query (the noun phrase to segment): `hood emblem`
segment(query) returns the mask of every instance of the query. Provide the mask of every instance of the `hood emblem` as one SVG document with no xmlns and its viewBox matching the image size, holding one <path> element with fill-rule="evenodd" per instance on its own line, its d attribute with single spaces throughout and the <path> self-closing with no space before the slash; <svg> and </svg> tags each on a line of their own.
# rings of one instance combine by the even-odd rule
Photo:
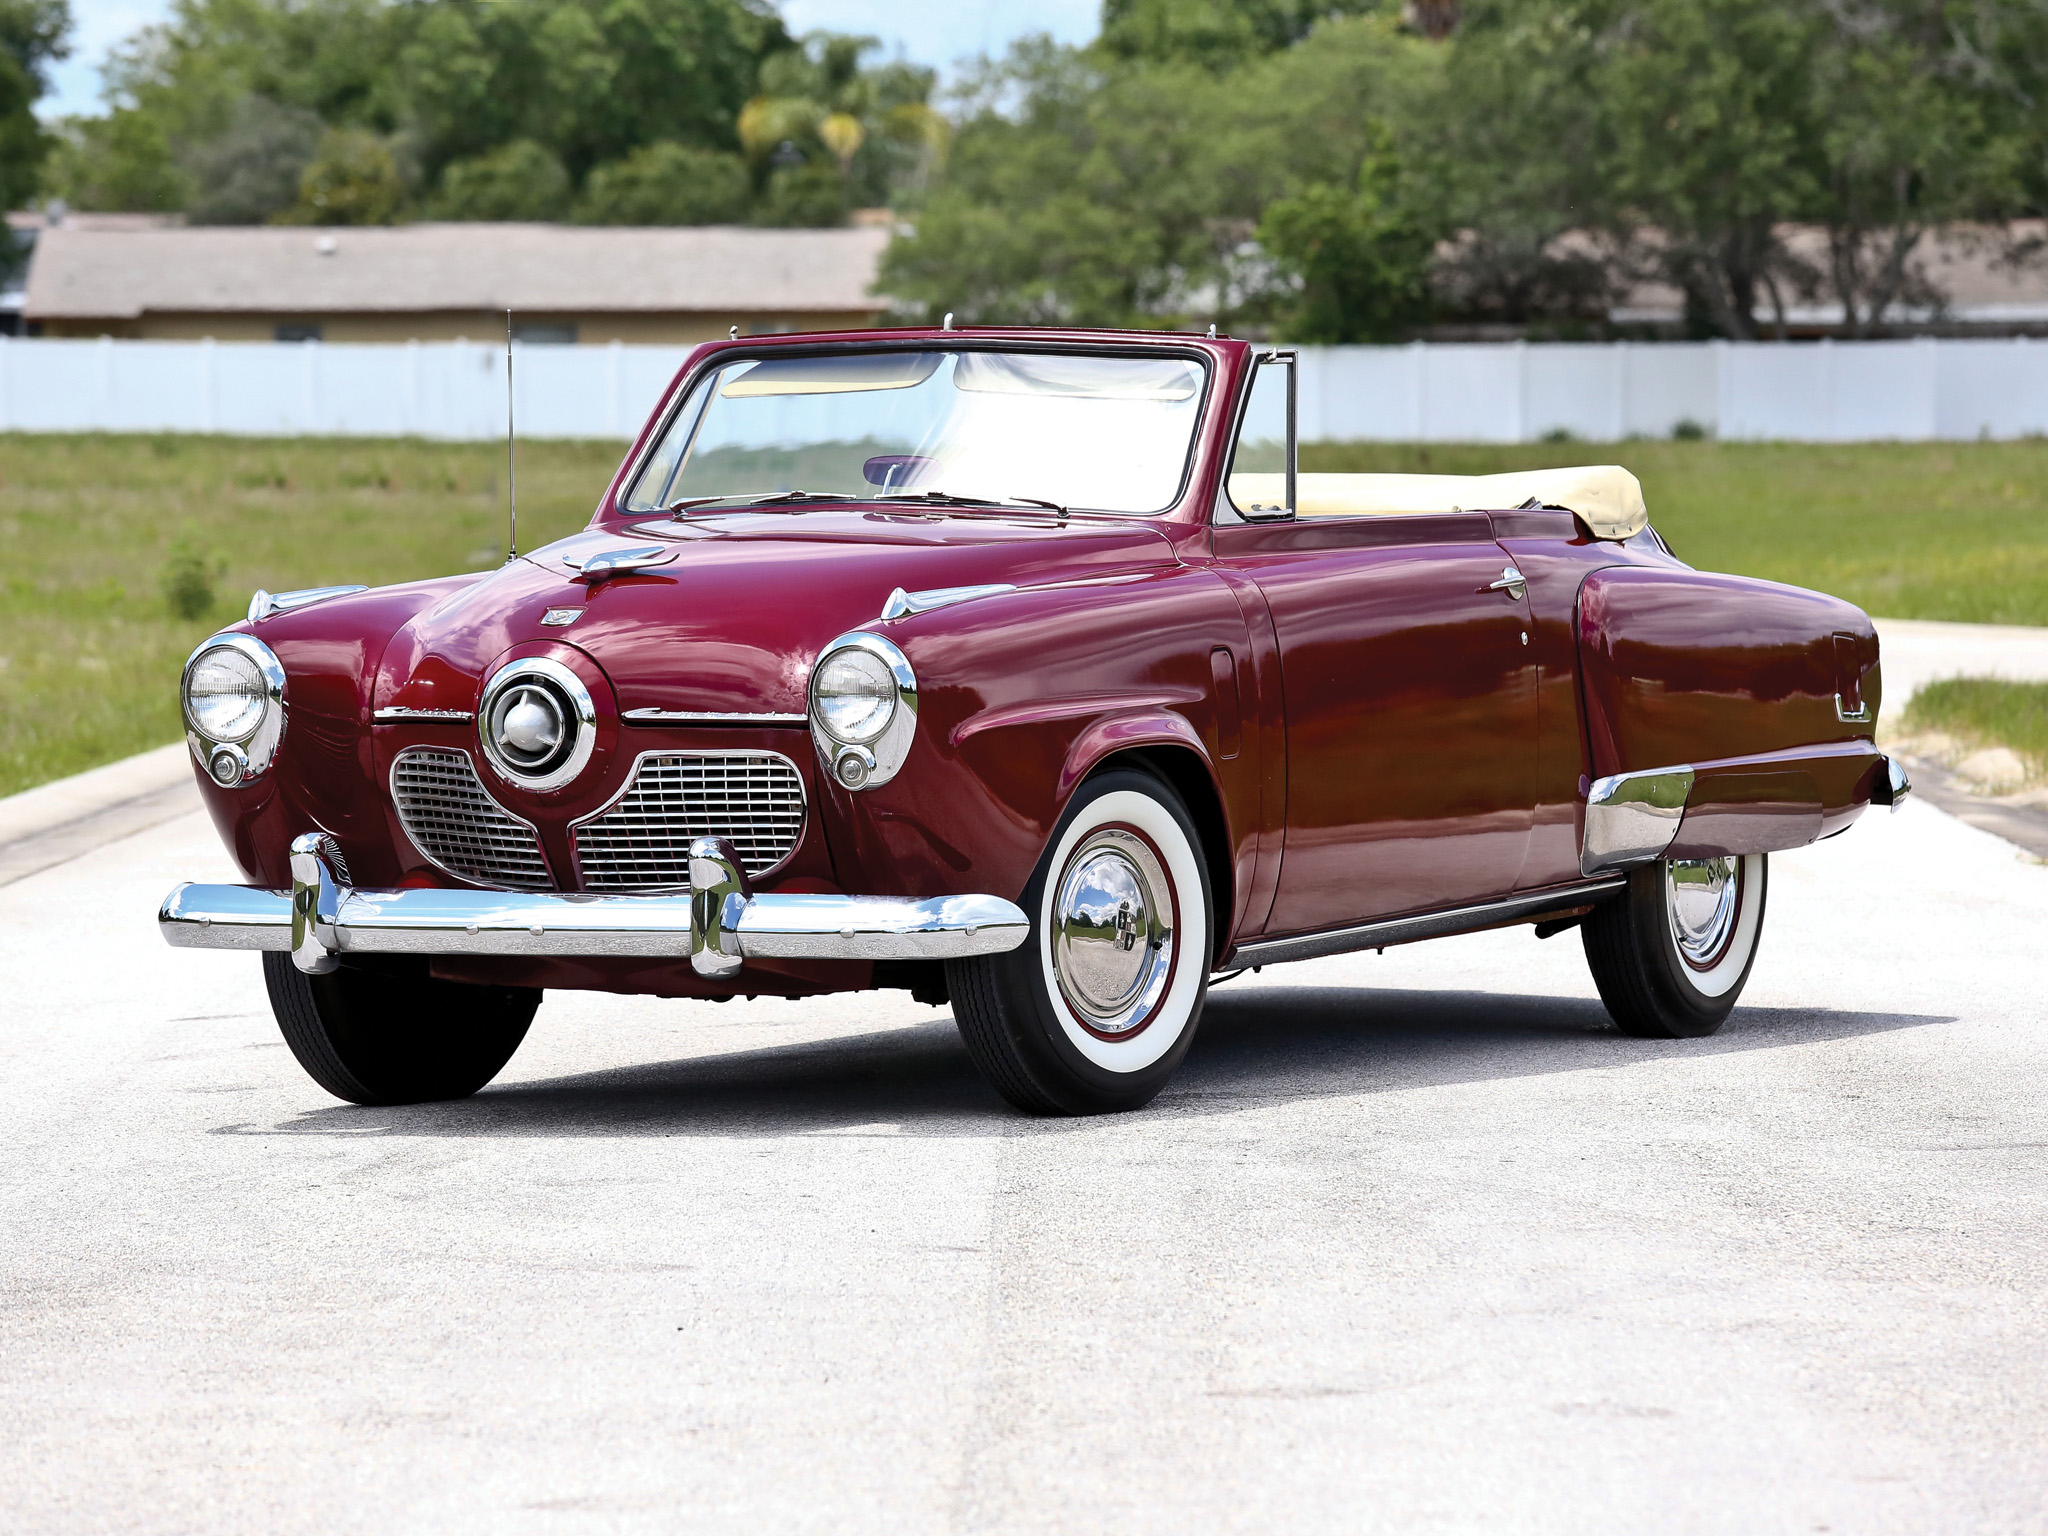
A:
<svg viewBox="0 0 2048 1536">
<path fill-rule="evenodd" d="M 552 627 L 566 627 L 574 623 L 584 612 L 582 608 L 566 607 L 549 608 L 539 621 L 542 625 Z"/>
</svg>

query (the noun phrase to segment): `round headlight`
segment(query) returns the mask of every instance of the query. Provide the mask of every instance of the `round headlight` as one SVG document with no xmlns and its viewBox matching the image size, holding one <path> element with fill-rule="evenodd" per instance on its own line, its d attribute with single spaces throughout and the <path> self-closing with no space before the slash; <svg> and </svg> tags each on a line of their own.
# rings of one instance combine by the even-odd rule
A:
<svg viewBox="0 0 2048 1536">
<path fill-rule="evenodd" d="M 235 647 L 219 646 L 205 652 L 188 670 L 184 711 L 191 726 L 206 738 L 218 742 L 243 742 L 255 734 L 263 721 L 269 694 L 267 682 L 255 660 Z"/>
<path fill-rule="evenodd" d="M 864 649 L 848 647 L 828 657 L 819 670 L 814 688 L 819 722 L 834 739 L 850 743 L 873 742 L 887 728 L 897 708 L 898 683 L 890 668 L 881 658 Z"/>
</svg>

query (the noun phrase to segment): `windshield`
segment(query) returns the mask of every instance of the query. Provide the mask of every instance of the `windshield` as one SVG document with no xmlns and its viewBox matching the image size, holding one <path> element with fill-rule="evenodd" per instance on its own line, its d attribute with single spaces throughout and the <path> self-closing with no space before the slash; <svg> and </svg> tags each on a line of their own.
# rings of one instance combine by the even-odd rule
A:
<svg viewBox="0 0 2048 1536">
<path fill-rule="evenodd" d="M 1036 504 L 1144 515 L 1167 511 L 1178 498 L 1201 405 L 1204 368 L 1192 359 L 1018 352 L 921 350 L 744 359 L 717 367 L 700 380 L 675 416 L 627 495 L 628 511 L 671 510 L 700 498 L 845 496 Z"/>
</svg>

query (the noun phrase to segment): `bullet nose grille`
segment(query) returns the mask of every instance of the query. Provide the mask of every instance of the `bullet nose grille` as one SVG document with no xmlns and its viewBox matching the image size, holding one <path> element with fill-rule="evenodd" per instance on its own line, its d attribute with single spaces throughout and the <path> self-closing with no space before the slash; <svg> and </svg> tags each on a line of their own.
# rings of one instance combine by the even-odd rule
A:
<svg viewBox="0 0 2048 1536">
<path fill-rule="evenodd" d="M 583 887 L 597 892 L 670 889 L 688 886 L 688 846 L 697 837 L 723 837 L 733 842 L 749 875 L 759 875 L 788 858 L 800 838 L 805 816 L 805 791 L 795 764 L 780 754 L 761 752 L 731 753 L 661 752 L 642 755 L 626 794 L 608 810 L 577 827 L 574 837 Z"/>
<path fill-rule="evenodd" d="M 404 831 L 417 848 L 439 867 L 462 878 L 486 886 L 516 889 L 546 889 L 554 886 L 534 828 L 502 808 L 482 786 L 466 752 L 440 749 L 410 749 L 397 756 L 392 769 L 393 797 Z"/>
</svg>

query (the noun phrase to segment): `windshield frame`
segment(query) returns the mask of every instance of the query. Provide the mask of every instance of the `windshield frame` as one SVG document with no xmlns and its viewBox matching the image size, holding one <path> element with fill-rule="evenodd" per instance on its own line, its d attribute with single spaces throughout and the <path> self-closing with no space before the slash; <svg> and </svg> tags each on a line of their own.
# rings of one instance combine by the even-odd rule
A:
<svg viewBox="0 0 2048 1536">
<path fill-rule="evenodd" d="M 666 515 L 660 510 L 630 510 L 625 503 L 648 463 L 706 379 L 734 363 L 780 358 L 866 352 L 936 351 L 1051 354 L 1135 358 L 1169 357 L 1198 364 L 1204 374 L 1178 482 L 1171 498 L 1158 510 L 1143 513 L 1072 505 L 1059 512 L 1026 502 L 989 502 L 985 510 L 1041 516 L 1081 515 L 1153 522 L 1169 520 L 1187 504 L 1194 472 L 1211 418 L 1211 403 L 1217 381 L 1216 359 L 1205 347 L 1168 341 L 1060 340 L 949 332 L 921 332 L 896 335 L 880 333 L 874 339 L 778 342 L 762 336 L 714 345 L 673 389 L 618 478 L 604 509 L 614 518 L 638 522 Z M 919 505 L 915 499 L 879 496 L 835 498 L 823 505 L 846 507 Z M 700 509 L 704 516 L 747 511 L 759 503 L 733 499 Z M 978 508 L 963 505 L 949 510 L 972 512 Z"/>
</svg>

